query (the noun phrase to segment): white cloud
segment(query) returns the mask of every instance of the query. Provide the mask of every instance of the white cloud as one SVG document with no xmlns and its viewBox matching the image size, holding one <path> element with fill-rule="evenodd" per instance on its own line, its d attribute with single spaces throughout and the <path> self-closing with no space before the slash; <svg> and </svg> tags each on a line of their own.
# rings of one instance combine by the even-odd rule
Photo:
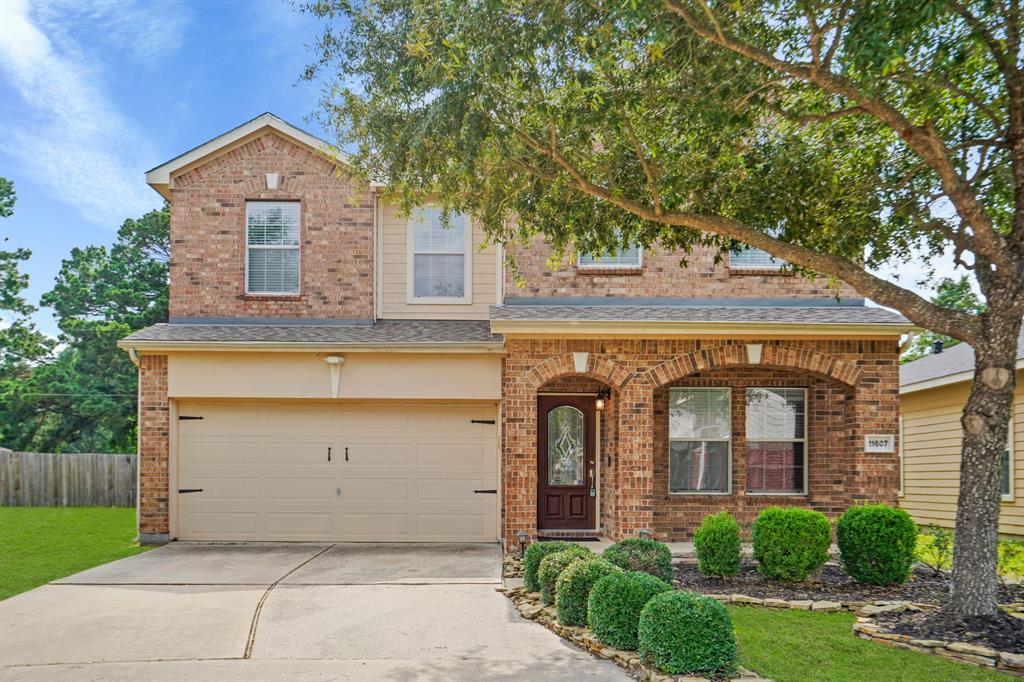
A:
<svg viewBox="0 0 1024 682">
<path fill-rule="evenodd" d="M 145 19 L 144 7 L 162 7 L 156 3 L 144 5 L 103 0 L 86 5 L 66 5 L 62 2 L 31 7 L 23 0 L 6 0 L 0 10 L 0 68 L 12 88 L 21 98 L 16 115 L 5 114 L 0 133 L 0 144 L 34 181 L 49 188 L 58 199 L 75 207 L 86 219 L 114 228 L 127 218 L 157 206 L 158 200 L 141 178 L 154 154 L 139 130 L 115 105 L 104 87 L 103 66 L 94 49 L 85 51 L 72 36 L 71 27 L 105 37 L 103 44 L 125 44 L 128 21 L 138 21 L 134 35 L 157 34 L 161 31 Z M 157 38 L 143 36 L 131 50 L 134 57 L 152 59 L 174 49 L 180 41 L 183 26 Z M 64 6 L 76 8 L 63 13 Z M 9 113 L 14 108 L 4 104 Z"/>
</svg>

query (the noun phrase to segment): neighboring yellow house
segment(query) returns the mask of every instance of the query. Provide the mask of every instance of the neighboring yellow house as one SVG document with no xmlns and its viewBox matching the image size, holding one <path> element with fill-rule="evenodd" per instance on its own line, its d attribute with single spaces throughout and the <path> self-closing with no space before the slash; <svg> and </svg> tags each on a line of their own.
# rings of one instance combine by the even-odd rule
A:
<svg viewBox="0 0 1024 682">
<path fill-rule="evenodd" d="M 921 524 L 933 523 L 952 528 L 955 521 L 961 452 L 961 412 L 968 396 L 974 365 L 973 348 L 962 343 L 947 350 L 942 350 L 902 366 L 900 372 L 900 421 L 901 505 Z M 1024 331 L 1018 341 L 1016 391 L 1008 441 L 1003 461 L 1002 497 L 999 528 L 1000 535 L 1023 537 L 1024 533 Z"/>
</svg>

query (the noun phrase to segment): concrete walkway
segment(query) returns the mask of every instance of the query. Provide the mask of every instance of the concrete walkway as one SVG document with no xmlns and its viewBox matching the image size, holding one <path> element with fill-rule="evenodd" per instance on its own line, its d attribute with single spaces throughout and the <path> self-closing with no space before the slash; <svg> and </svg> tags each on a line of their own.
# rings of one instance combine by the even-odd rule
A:
<svg viewBox="0 0 1024 682">
<path fill-rule="evenodd" d="M 540 626 L 522 619 L 505 597 L 493 589 L 500 584 L 500 552 L 494 545 L 248 544 L 174 544 L 86 571 L 0 602 L 0 678 L 6 682 L 28 680 L 401 680 L 628 680 L 618 668 L 576 649 Z"/>
</svg>

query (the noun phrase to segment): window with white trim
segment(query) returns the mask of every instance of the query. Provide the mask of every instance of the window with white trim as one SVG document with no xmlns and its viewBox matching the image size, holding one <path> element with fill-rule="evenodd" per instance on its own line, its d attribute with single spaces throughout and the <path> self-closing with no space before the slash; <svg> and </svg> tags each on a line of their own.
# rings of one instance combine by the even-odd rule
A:
<svg viewBox="0 0 1024 682">
<path fill-rule="evenodd" d="M 278 202 L 248 201 L 246 205 L 246 293 L 262 295 L 294 295 L 300 292 L 300 202 Z"/>
<path fill-rule="evenodd" d="M 726 493 L 730 492 L 731 472 L 731 392 L 729 388 L 674 388 L 669 390 L 669 493 Z"/>
<path fill-rule="evenodd" d="M 1013 424 L 1012 417 L 1008 427 L 1007 440 L 1007 444 L 1004 450 L 1001 465 L 1001 498 L 1005 501 L 1013 501 L 1015 492 L 1014 487 L 1015 466 L 1014 468 L 1014 455 Z"/>
<path fill-rule="evenodd" d="M 418 208 L 413 211 L 409 221 L 410 257 L 410 274 L 409 297 L 412 302 L 467 302 L 469 297 L 468 286 L 468 272 L 470 236 L 468 232 L 468 220 L 464 214 L 451 215 L 446 226 L 442 218 L 442 210 L 435 208 Z"/>
<path fill-rule="evenodd" d="M 637 269 L 642 267 L 642 249 L 638 244 L 620 249 L 599 254 L 579 253 L 578 267 L 585 269 Z"/>
<path fill-rule="evenodd" d="M 748 388 L 746 394 L 746 450 L 747 492 L 757 494 L 805 494 L 807 478 L 806 455 L 806 390 L 802 388 Z"/>
<path fill-rule="evenodd" d="M 769 253 L 759 248 L 748 246 L 731 251 L 729 259 L 729 267 L 733 269 L 779 269 L 786 263 L 773 257 Z"/>
</svg>

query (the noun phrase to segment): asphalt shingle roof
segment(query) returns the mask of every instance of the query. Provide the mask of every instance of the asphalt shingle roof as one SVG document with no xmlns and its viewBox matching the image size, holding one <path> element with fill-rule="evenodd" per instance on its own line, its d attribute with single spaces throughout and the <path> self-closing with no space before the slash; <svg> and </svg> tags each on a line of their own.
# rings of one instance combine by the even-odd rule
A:
<svg viewBox="0 0 1024 682">
<path fill-rule="evenodd" d="M 966 343 L 960 343 L 937 354 L 930 354 L 919 359 L 905 364 L 900 367 L 900 385 L 904 386 L 963 372 L 973 370 L 975 361 L 973 348 Z M 1017 360 L 1024 359 L 1024 328 L 1018 337 Z"/>
<path fill-rule="evenodd" d="M 367 325 L 208 324 L 164 323 L 151 326 L 126 337 L 123 342 L 225 342 L 319 344 L 376 344 L 501 343 L 503 337 L 491 333 L 488 320 L 378 320 L 375 324 Z"/>
<path fill-rule="evenodd" d="M 552 321 L 633 321 L 640 322 L 657 321 L 680 322 L 763 323 L 800 324 L 884 324 L 907 325 L 908 321 L 903 316 L 883 308 L 856 306 L 777 306 L 689 306 L 683 305 L 663 306 L 576 306 L 507 305 L 490 307 L 491 320 Z"/>
</svg>

